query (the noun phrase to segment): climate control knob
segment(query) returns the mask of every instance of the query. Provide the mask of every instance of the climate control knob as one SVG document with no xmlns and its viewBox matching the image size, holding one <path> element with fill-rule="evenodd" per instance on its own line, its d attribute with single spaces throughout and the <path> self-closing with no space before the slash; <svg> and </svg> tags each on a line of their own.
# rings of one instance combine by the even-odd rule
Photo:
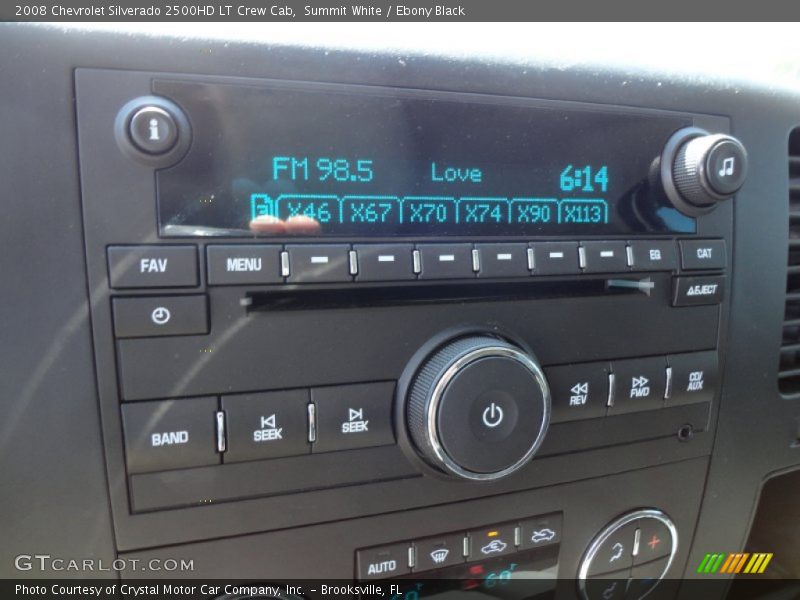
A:
<svg viewBox="0 0 800 600">
<path fill-rule="evenodd" d="M 748 156 L 743 144 L 732 136 L 721 134 L 711 134 L 704 130 L 696 128 L 685 128 L 672 135 L 666 146 L 660 162 L 661 178 L 665 193 L 674 206 L 686 214 L 694 216 L 708 212 L 718 203 L 732 197 L 744 184 L 747 172 Z"/>
<path fill-rule="evenodd" d="M 409 385 L 406 401 L 406 417 L 409 434 L 417 450 L 429 464 L 450 475 L 471 480 L 495 480 L 515 472 L 531 459 L 542 443 L 549 423 L 551 408 L 549 388 L 541 368 L 534 357 L 507 341 L 487 335 L 475 335 L 454 340 L 442 346 L 422 361 Z"/>
</svg>

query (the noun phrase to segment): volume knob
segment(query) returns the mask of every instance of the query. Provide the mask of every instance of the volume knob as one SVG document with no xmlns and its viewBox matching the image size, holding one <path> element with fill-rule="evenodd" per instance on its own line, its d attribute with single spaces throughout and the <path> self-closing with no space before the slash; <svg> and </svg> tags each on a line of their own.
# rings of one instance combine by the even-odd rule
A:
<svg viewBox="0 0 800 600">
<path fill-rule="evenodd" d="M 674 206 L 686 214 L 694 216 L 708 212 L 718 203 L 731 198 L 744 184 L 746 178 L 748 157 L 745 149 L 741 142 L 732 136 L 721 134 L 710 134 L 702 129 L 688 128 L 676 133 L 667 144 L 661 163 L 662 177 L 665 191 Z"/>
<path fill-rule="evenodd" d="M 549 421 L 551 408 L 549 387 L 542 371 L 535 358 L 509 342 L 486 335 L 477 335 L 450 341 L 427 357 L 418 368 L 409 388 L 406 407 L 406 417 L 409 434 L 416 448 L 427 462 L 447 474 L 470 480 L 495 480 L 515 472 L 528 462 L 542 443 Z"/>
</svg>

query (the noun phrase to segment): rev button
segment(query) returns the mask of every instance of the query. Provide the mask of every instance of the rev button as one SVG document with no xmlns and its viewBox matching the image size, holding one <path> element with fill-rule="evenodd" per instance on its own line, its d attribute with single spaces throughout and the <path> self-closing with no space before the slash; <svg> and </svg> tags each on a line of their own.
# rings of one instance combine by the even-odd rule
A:
<svg viewBox="0 0 800 600">
<path fill-rule="evenodd" d="M 608 397 L 609 371 L 609 363 L 599 362 L 546 368 L 545 372 L 550 386 L 552 401 L 552 423 L 601 417 L 605 416 Z"/>
<path fill-rule="evenodd" d="M 215 416 L 217 408 L 216 397 L 199 398 L 126 404 L 122 406 L 122 414 L 128 472 L 134 474 L 218 464 L 220 459 L 215 449 Z"/>
</svg>

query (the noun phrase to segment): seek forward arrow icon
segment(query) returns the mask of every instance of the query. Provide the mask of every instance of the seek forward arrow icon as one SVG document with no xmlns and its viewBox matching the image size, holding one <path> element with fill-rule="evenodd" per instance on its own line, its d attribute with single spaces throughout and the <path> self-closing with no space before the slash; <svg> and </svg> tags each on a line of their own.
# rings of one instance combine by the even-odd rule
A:
<svg viewBox="0 0 800 600">
<path fill-rule="evenodd" d="M 355 409 L 349 408 L 349 421 L 363 420 L 363 408 Z"/>
</svg>

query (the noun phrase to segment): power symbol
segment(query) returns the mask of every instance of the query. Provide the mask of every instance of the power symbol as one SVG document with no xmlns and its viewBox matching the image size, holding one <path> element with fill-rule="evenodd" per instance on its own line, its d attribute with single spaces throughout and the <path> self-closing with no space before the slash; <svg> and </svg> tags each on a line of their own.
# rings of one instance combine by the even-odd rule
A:
<svg viewBox="0 0 800 600">
<path fill-rule="evenodd" d="M 501 407 L 494 402 L 483 411 L 482 418 L 483 422 L 487 427 L 492 428 L 496 427 L 503 421 L 504 413 Z"/>
</svg>

